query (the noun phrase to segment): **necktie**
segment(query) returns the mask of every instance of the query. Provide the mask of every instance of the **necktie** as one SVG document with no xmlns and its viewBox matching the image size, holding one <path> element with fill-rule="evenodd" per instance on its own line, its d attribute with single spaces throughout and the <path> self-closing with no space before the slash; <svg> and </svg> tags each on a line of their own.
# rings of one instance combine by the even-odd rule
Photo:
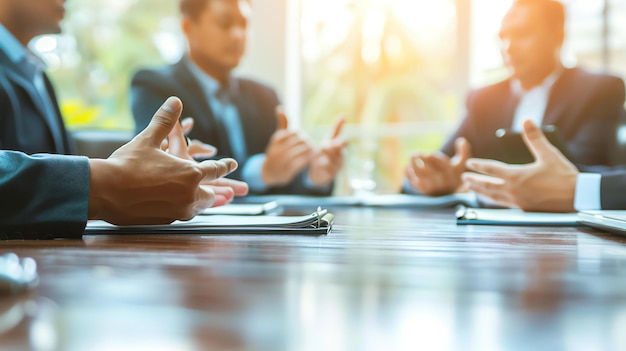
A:
<svg viewBox="0 0 626 351">
<path fill-rule="evenodd" d="M 230 142 L 230 146 L 233 153 L 233 157 L 237 160 L 242 161 L 246 158 L 246 143 L 238 111 L 234 104 L 231 101 L 229 92 L 223 88 L 216 93 L 217 107 L 215 112 L 216 118 L 222 125 L 228 136 Z"/>
</svg>

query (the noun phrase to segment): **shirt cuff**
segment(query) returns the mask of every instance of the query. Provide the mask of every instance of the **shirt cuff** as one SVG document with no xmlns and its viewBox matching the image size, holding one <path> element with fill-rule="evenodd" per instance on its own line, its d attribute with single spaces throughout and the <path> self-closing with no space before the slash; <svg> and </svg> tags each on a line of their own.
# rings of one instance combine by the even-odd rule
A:
<svg viewBox="0 0 626 351">
<path fill-rule="evenodd" d="M 308 169 L 304 171 L 303 178 L 303 183 L 306 189 L 312 190 L 316 192 L 330 192 L 332 189 L 333 182 L 332 181 L 328 184 L 323 186 L 315 185 L 310 178 L 309 175 Z"/>
<path fill-rule="evenodd" d="M 263 180 L 261 175 L 262 173 L 262 168 L 266 158 L 265 154 L 258 154 L 250 157 L 245 164 L 242 170 L 242 180 L 246 182 L 250 188 L 251 192 L 258 193 L 262 193 L 267 192 L 268 188 L 267 184 Z"/>
<path fill-rule="evenodd" d="M 601 175 L 594 173 L 580 173 L 577 178 L 575 194 L 574 207 L 577 211 L 590 210 L 597 210 L 601 209 Z"/>
<path fill-rule="evenodd" d="M 419 195 L 423 195 L 418 190 L 412 187 L 408 179 L 408 178 L 405 177 L 402 184 L 402 192 L 406 194 Z"/>
</svg>

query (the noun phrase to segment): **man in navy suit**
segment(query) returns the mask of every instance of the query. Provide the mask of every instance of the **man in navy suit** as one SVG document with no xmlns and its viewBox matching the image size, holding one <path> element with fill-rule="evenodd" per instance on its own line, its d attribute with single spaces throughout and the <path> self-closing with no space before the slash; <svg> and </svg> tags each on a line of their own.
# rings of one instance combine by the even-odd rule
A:
<svg viewBox="0 0 626 351">
<path fill-rule="evenodd" d="M 72 142 L 63 123 L 53 88 L 44 71 L 46 66 L 39 58 L 27 49 L 28 43 L 34 36 L 47 33 L 60 33 L 59 23 L 64 13 L 64 1 L 37 1 L 27 0 L 21 1 L 7 0 L 0 3 L 0 66 L 5 67 L 5 73 L 0 80 L 0 149 L 22 151 L 29 154 L 42 152 L 49 153 L 71 154 L 73 150 Z"/>
<path fill-rule="evenodd" d="M 569 212 L 587 210 L 626 210 L 626 171 L 623 167 L 605 168 L 596 167 L 599 173 L 581 171 L 550 143 L 540 129 L 530 121 L 525 121 L 523 135 L 524 141 L 536 160 L 532 163 L 525 165 L 509 165 L 496 160 L 472 159 L 467 161 L 468 171 L 461 176 L 468 188 L 493 203 L 501 206 L 517 208 L 527 211 L 554 212 Z"/>
<path fill-rule="evenodd" d="M 563 67 L 559 56 L 564 39 L 565 10 L 560 2 L 552 0 L 517 0 L 504 18 L 499 35 L 502 55 L 506 66 L 511 73 L 511 77 L 505 81 L 471 92 L 467 99 L 467 113 L 460 126 L 439 153 L 413 156 L 406 171 L 405 192 L 415 191 L 429 195 L 442 195 L 454 192 L 462 186 L 461 174 L 467 170 L 465 161 L 472 156 L 485 159 L 499 159 L 500 145 L 495 135 L 496 129 L 505 128 L 521 132 L 524 121 L 530 120 L 537 125 L 555 125 L 566 143 L 571 160 L 576 165 L 606 165 L 610 163 L 611 155 L 616 145 L 616 132 L 623 109 L 625 95 L 623 81 L 616 77 L 590 73 L 578 68 L 568 69 Z"/>
<path fill-rule="evenodd" d="M 132 81 L 132 108 L 138 132 L 148 123 L 150 112 L 166 97 L 175 94 L 181 98 L 185 104 L 184 116 L 192 116 L 195 120 L 194 130 L 190 133 L 190 137 L 217 147 L 220 156 L 232 157 L 238 160 L 242 166 L 232 177 L 248 182 L 251 191 L 258 194 L 273 193 L 289 193 L 327 195 L 331 193 L 333 180 L 342 166 L 345 142 L 338 137 L 343 121 L 338 121 L 333 135 L 322 148 L 315 148 L 301 132 L 289 130 L 286 117 L 279 106 L 280 102 L 274 90 L 258 82 L 233 76 L 232 71 L 239 64 L 245 49 L 247 24 L 251 16 L 251 6 L 247 0 L 181 0 L 182 26 L 189 45 L 188 54 L 178 63 L 161 69 L 138 71 Z"/>
</svg>

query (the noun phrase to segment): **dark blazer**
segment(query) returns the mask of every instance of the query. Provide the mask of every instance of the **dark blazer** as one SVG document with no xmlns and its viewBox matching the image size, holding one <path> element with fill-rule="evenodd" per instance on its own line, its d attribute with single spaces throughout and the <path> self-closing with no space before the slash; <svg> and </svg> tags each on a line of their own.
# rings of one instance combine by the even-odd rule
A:
<svg viewBox="0 0 626 351">
<path fill-rule="evenodd" d="M 542 125 L 555 125 L 566 143 L 572 162 L 578 165 L 608 165 L 612 160 L 611 154 L 616 148 L 616 132 L 623 109 L 625 98 L 624 82 L 618 78 L 607 75 L 593 74 L 578 68 L 564 70 L 552 88 Z M 502 82 L 473 91 L 467 97 L 466 115 L 460 126 L 441 150 L 448 155 L 454 155 L 454 140 L 459 137 L 465 137 L 471 144 L 474 157 L 492 159 L 499 159 L 498 148 L 498 141 L 494 133 L 501 128 L 511 128 L 518 100 L 512 92 L 510 79 Z"/>
<path fill-rule="evenodd" d="M 46 110 L 41 102 L 36 88 L 32 82 L 27 79 L 19 68 L 0 49 L 0 66 L 2 70 L 0 77 L 0 149 L 20 151 L 30 154 L 41 153 L 48 153 L 71 154 L 74 150 L 72 141 L 64 125 L 53 88 L 48 78 L 44 75 L 45 83 L 55 110 L 54 122 L 60 132 L 60 139 L 57 148 L 52 130 L 46 115 Z"/>
<path fill-rule="evenodd" d="M 220 154 L 216 158 L 233 157 L 227 131 L 217 123 L 211 108 L 198 81 L 189 69 L 185 57 L 176 64 L 159 69 L 138 71 L 132 79 L 131 100 L 132 110 L 136 125 L 136 134 L 146 127 L 154 113 L 169 96 L 178 96 L 184 104 L 182 116 L 194 118 L 195 123 L 189 137 L 215 146 Z M 265 152 L 271 137 L 277 128 L 275 109 L 280 103 L 277 95 L 273 89 L 255 81 L 241 78 L 233 78 L 230 85 L 231 95 L 240 116 L 248 157 Z M 270 189 L 268 193 L 327 195 L 330 192 L 317 192 L 304 187 L 304 172 L 288 186 Z M 238 159 L 240 166 L 230 177 L 236 179 L 241 179 L 241 171 L 247 160 Z"/>
<path fill-rule="evenodd" d="M 50 155 L 39 155 L 29 156 L 20 152 L 1 150 L 0 155 L 0 240 L 15 239 L 50 239 L 58 237 L 73 238 L 81 238 L 87 221 L 89 202 L 89 164 L 87 158 L 72 156 Z"/>
</svg>

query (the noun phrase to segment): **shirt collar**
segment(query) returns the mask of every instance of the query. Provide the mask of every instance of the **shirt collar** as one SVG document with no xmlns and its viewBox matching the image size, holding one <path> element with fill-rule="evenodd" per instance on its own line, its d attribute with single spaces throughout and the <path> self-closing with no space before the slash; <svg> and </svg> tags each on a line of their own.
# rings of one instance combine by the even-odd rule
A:
<svg viewBox="0 0 626 351">
<path fill-rule="evenodd" d="M 187 66 L 199 82 L 201 86 L 210 97 L 216 97 L 219 92 L 222 88 L 220 82 L 214 78 L 207 74 L 201 69 L 188 57 L 186 57 L 185 62 Z M 232 95 L 235 94 L 238 88 L 237 84 L 237 80 L 230 76 L 228 80 L 228 85 L 223 89 L 227 91 Z"/>
<path fill-rule="evenodd" d="M 0 22 L 0 50 L 4 51 L 4 52 L 13 63 L 18 64 L 20 63 L 27 57 L 28 53 L 27 49 L 17 40 L 13 34 L 11 34 Z"/>
<path fill-rule="evenodd" d="M 521 83 L 518 79 L 513 79 L 511 83 L 511 88 L 514 94 L 519 95 L 517 96 L 522 96 L 532 90 L 539 89 L 549 92 L 555 83 L 561 75 L 564 69 L 561 67 L 559 67 L 548 76 L 544 80 L 541 84 L 534 87 L 528 90 L 523 90 Z"/>
</svg>

